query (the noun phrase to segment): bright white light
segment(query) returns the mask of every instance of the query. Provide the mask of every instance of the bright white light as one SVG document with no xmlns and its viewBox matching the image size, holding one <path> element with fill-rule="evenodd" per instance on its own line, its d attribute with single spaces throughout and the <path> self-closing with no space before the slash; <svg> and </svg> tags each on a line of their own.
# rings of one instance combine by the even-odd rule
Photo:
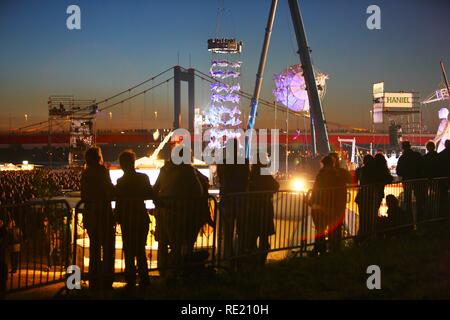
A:
<svg viewBox="0 0 450 320">
<path fill-rule="evenodd" d="M 26 160 L 25 160 L 23 161 L 22 162 L 23 165 L 27 165 L 30 163 Z"/>
<path fill-rule="evenodd" d="M 152 169 L 138 169 L 135 171 L 146 174 L 149 178 L 150 182 L 152 186 L 154 185 L 159 175 L 160 169 L 156 169 L 150 168 Z M 116 185 L 119 178 L 123 176 L 123 171 L 120 169 L 114 169 L 109 171 L 111 180 L 114 185 Z M 210 179 L 210 172 L 209 168 L 201 168 L 197 170 L 199 170 L 201 174 L 202 174 Z M 147 200 L 146 202 L 145 200 L 146 208 L 149 209 L 153 209 L 154 205 L 152 200 Z M 113 209 L 115 206 L 115 202 L 113 202 Z"/>
<path fill-rule="evenodd" d="M 306 184 L 304 179 L 298 178 L 294 178 L 291 183 L 291 187 L 294 191 L 298 192 L 302 192 L 307 191 L 306 188 Z"/>
</svg>

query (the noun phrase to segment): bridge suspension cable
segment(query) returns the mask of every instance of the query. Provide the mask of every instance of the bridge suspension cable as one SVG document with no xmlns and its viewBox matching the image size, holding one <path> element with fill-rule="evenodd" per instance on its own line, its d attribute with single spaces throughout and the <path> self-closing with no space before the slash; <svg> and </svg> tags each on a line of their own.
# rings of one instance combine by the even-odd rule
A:
<svg viewBox="0 0 450 320">
<path fill-rule="evenodd" d="M 73 114 L 77 114 L 78 113 L 86 110 L 93 107 L 94 106 L 108 102 L 108 101 L 116 98 L 141 86 L 145 84 L 158 78 L 168 72 L 172 70 L 174 67 L 170 67 L 154 76 L 143 81 L 127 89 L 113 95 L 93 104 L 91 104 L 73 112 Z M 49 120 L 47 120 L 39 122 L 15 129 L 16 130 L 21 130 L 41 125 L 42 124 L 49 122 Z M 98 111 L 106 110 L 103 108 Z M 152 89 L 150 89 L 145 90 L 148 91 Z M 167 80 L 163 82 L 165 83 Z M 126 99 L 123 101 L 127 101 Z"/>
<path fill-rule="evenodd" d="M 99 112 L 109 109 L 117 105 L 132 99 L 143 94 L 147 93 L 147 92 L 157 88 L 158 87 L 174 79 L 174 77 L 171 77 L 145 90 L 139 92 L 122 100 L 117 102 L 110 105 L 108 105 L 100 109 L 99 108 Z"/>
</svg>

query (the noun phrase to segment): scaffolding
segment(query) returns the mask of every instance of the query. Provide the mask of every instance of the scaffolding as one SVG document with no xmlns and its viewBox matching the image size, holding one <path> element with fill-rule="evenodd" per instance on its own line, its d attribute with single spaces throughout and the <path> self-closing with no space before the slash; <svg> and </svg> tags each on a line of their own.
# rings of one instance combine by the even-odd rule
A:
<svg viewBox="0 0 450 320">
<path fill-rule="evenodd" d="M 68 161 L 69 166 L 78 166 L 82 165 L 85 151 L 90 147 L 95 145 L 95 116 L 98 111 L 98 107 L 94 100 L 81 100 L 77 99 L 72 95 L 54 95 L 49 97 L 48 102 L 48 120 L 49 124 L 48 139 L 48 146 L 49 164 L 53 167 L 53 155 L 55 143 L 67 142 L 54 138 L 58 134 L 69 132 Z"/>
</svg>

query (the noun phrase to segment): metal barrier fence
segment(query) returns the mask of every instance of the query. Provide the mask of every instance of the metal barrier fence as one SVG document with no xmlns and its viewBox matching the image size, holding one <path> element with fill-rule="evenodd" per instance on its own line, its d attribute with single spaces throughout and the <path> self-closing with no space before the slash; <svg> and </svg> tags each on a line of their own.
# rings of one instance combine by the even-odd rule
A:
<svg viewBox="0 0 450 320">
<path fill-rule="evenodd" d="M 2 277 L 1 286 L 2 291 L 14 291 L 44 285 L 63 280 L 66 275 L 66 266 L 71 264 L 72 254 L 71 250 L 72 234 L 71 228 L 72 220 L 71 208 L 65 200 L 43 200 L 29 202 L 17 205 L 0 205 L 0 219 L 4 227 L 2 234 L 0 273 Z"/>
<path fill-rule="evenodd" d="M 111 203 L 87 203 L 79 202 L 75 209 L 75 232 L 73 246 L 75 264 L 80 267 L 84 278 L 93 279 L 96 274 L 89 274 L 89 270 L 95 267 L 100 262 L 99 246 L 103 246 L 103 273 L 110 273 L 127 277 L 126 268 L 127 260 L 134 263 L 135 255 L 139 266 L 139 257 L 145 256 L 145 262 L 150 273 L 164 274 L 191 266 L 201 266 L 212 265 L 216 256 L 216 235 L 214 231 L 217 219 L 217 205 L 214 197 L 175 199 L 161 198 L 156 201 L 156 208 L 153 201 L 147 201 L 144 209 L 142 201 L 130 200 L 123 200 Z M 145 247 L 145 253 L 135 251 Z M 88 218 L 92 215 L 100 220 Z"/>
<path fill-rule="evenodd" d="M 7 240 L 1 267 L 10 271 L 5 286 L 7 291 L 32 287 L 66 279 L 66 266 L 74 264 L 80 267 L 83 277 L 91 280 L 100 275 L 107 281 L 137 273 L 125 266 L 136 258 L 140 269 L 147 267 L 150 274 L 169 274 L 183 271 L 194 272 L 208 266 L 221 267 L 237 270 L 263 265 L 267 260 L 281 260 L 292 256 L 315 255 L 337 250 L 349 241 L 362 242 L 378 234 L 384 234 L 401 229 L 412 229 L 425 222 L 450 218 L 449 181 L 446 177 L 432 180 L 425 179 L 395 183 L 384 186 L 351 186 L 305 192 L 282 191 L 276 192 L 250 192 L 223 196 L 218 203 L 214 197 L 190 198 L 163 198 L 153 202 L 148 200 L 144 209 L 142 201 L 124 200 L 117 202 L 78 203 L 73 211 L 65 200 L 39 201 L 0 207 L 0 218 L 8 227 Z"/>
<path fill-rule="evenodd" d="M 352 186 L 315 190 L 306 192 L 281 191 L 274 193 L 262 192 L 233 194 L 223 197 L 219 205 L 219 243 L 218 254 L 219 264 L 235 269 L 250 267 L 260 264 L 264 264 L 267 259 L 277 260 L 284 259 L 293 255 L 316 255 L 337 250 L 349 240 L 362 242 L 378 234 L 384 234 L 401 229 L 414 229 L 421 223 L 450 218 L 449 199 L 449 183 L 447 178 L 413 180 L 385 185 Z"/>
</svg>

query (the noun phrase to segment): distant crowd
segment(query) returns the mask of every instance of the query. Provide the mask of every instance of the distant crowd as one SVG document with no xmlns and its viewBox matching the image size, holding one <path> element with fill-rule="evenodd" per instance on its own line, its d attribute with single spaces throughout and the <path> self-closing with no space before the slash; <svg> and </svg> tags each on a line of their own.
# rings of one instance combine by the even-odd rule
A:
<svg viewBox="0 0 450 320">
<path fill-rule="evenodd" d="M 11 204 L 19 204 L 33 199 L 61 195 L 64 190 L 80 190 L 80 183 L 81 169 L 34 169 L 36 170 L 0 171 L 0 205 Z"/>
</svg>

